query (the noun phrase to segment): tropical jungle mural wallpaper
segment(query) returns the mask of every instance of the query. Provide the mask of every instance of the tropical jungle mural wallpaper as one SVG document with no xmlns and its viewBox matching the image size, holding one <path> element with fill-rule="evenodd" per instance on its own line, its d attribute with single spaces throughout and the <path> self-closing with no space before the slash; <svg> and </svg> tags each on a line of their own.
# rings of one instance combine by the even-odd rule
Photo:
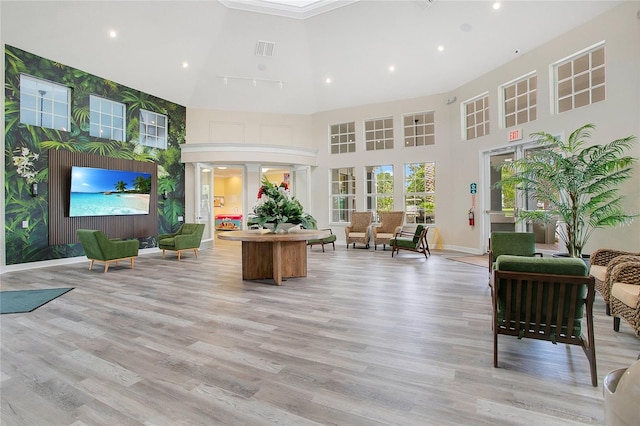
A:
<svg viewBox="0 0 640 426">
<path fill-rule="evenodd" d="M 48 245 L 48 151 L 53 150 L 66 150 L 140 161 L 156 162 L 158 169 L 158 194 L 168 193 L 168 197 L 158 196 L 158 233 L 174 232 L 179 225 L 178 217 L 184 215 L 184 166 L 180 161 L 180 144 L 184 143 L 186 120 L 186 108 L 173 103 L 10 46 L 5 46 L 5 219 L 6 265 L 53 259 L 80 256 L 84 252 L 79 244 L 52 246 Z M 21 97 L 20 88 L 21 76 L 46 81 L 70 88 L 69 129 L 61 130 L 22 123 L 20 108 Z M 125 104 L 126 136 L 120 141 L 90 136 L 90 95 Z M 167 116 L 167 149 L 149 147 L 140 143 L 140 109 Z M 156 246 L 155 235 L 140 240 L 140 248 Z M 33 184 L 37 184 L 37 196 L 33 196 Z M 23 221 L 29 225 L 23 229 Z"/>
</svg>

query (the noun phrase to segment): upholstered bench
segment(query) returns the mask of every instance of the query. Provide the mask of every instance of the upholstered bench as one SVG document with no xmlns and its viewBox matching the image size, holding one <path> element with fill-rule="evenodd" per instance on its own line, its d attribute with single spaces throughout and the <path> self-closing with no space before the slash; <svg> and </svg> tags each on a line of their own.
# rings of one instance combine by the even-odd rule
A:
<svg viewBox="0 0 640 426">
<path fill-rule="evenodd" d="M 324 237 L 316 239 L 311 239 L 307 241 L 307 245 L 311 247 L 314 245 L 320 244 L 322 246 L 322 250 L 324 253 L 324 245 L 327 244 L 331 244 L 333 245 L 333 249 L 335 250 L 335 246 L 336 236 L 332 231 L 332 230 L 328 228 L 326 229 L 322 229 L 322 231 L 329 231 L 328 235 Z"/>
</svg>

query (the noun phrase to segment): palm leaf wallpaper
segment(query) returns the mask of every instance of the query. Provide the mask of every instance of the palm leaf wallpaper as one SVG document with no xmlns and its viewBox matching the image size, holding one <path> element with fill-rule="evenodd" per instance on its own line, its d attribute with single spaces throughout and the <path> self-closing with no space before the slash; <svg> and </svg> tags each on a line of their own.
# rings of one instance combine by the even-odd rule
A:
<svg viewBox="0 0 640 426">
<path fill-rule="evenodd" d="M 140 161 L 156 162 L 158 166 L 158 192 L 168 191 L 169 198 L 158 197 L 159 233 L 174 232 L 179 225 L 178 217 L 184 215 L 184 166 L 180 161 L 180 145 L 185 141 L 186 108 L 176 104 L 47 59 L 11 46 L 5 45 L 5 219 L 6 265 L 78 256 L 84 254 L 79 244 L 52 246 L 48 245 L 48 198 L 50 189 L 48 185 L 48 150 L 65 150 Z M 71 91 L 70 129 L 63 131 L 20 123 L 20 79 L 22 74 L 68 87 Z M 90 136 L 89 95 L 94 95 L 125 104 L 127 128 L 126 141 L 117 141 Z M 139 114 L 141 108 L 168 116 L 168 134 L 167 149 L 150 148 L 139 143 Z M 140 248 L 157 246 L 154 235 L 140 240 Z M 31 191 L 31 183 L 38 184 L 38 195 L 33 198 Z M 26 221 L 28 227 L 21 226 Z"/>
</svg>

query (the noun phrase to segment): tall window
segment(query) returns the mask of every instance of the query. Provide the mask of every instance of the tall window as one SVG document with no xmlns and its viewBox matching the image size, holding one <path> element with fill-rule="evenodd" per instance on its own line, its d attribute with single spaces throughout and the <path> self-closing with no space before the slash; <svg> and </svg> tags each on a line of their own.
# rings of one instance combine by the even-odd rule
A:
<svg viewBox="0 0 640 426">
<path fill-rule="evenodd" d="M 556 111 L 560 113 L 601 101 L 605 100 L 605 48 L 603 42 L 594 47 L 554 64 Z"/>
<path fill-rule="evenodd" d="M 148 146 L 153 148 L 166 149 L 167 145 L 167 117 L 168 116 L 140 109 L 140 141 L 141 145 Z"/>
<path fill-rule="evenodd" d="M 393 179 L 393 165 L 384 165 L 382 166 L 370 166 L 366 167 L 366 172 L 367 210 L 372 211 L 377 222 L 378 221 L 377 214 L 378 211 L 389 211 L 393 210 L 393 194 L 394 190 Z"/>
<path fill-rule="evenodd" d="M 429 145 L 435 145 L 435 128 L 434 117 L 435 113 L 432 111 L 430 112 L 425 112 L 409 114 L 403 116 L 404 130 L 404 135 L 405 147 L 409 147 Z"/>
<path fill-rule="evenodd" d="M 406 219 L 407 223 L 433 223 L 435 220 L 435 162 L 428 162 L 424 163 L 415 163 L 405 164 L 405 185 L 404 189 L 405 195 L 405 205 Z"/>
<path fill-rule="evenodd" d="M 349 123 L 334 124 L 330 126 L 330 139 L 331 153 L 333 154 L 355 152 L 356 148 L 355 135 L 355 122 L 347 122 Z"/>
<path fill-rule="evenodd" d="M 57 130 L 70 131 L 70 88 L 23 74 L 20 77 L 20 123 L 43 127 Z"/>
<path fill-rule="evenodd" d="M 533 73 L 506 84 L 501 87 L 501 92 L 503 100 L 503 121 L 505 128 L 511 127 L 533 121 L 537 119 L 537 75 Z"/>
<path fill-rule="evenodd" d="M 489 134 L 489 98 L 488 94 L 484 94 L 463 104 L 464 112 L 464 128 L 466 131 L 465 139 L 468 140 L 487 135 Z"/>
<path fill-rule="evenodd" d="M 393 149 L 393 118 L 390 117 L 368 120 L 364 121 L 365 129 L 365 143 L 367 151 L 389 149 Z"/>
<path fill-rule="evenodd" d="M 125 141 L 125 105 L 121 103 L 102 98 L 94 95 L 90 95 L 90 136 L 103 138 L 120 141 Z"/>
<path fill-rule="evenodd" d="M 355 210 L 355 189 L 356 185 L 354 173 L 354 168 L 341 168 L 337 169 L 331 169 L 331 222 L 349 222 L 350 218 L 350 212 Z"/>
</svg>

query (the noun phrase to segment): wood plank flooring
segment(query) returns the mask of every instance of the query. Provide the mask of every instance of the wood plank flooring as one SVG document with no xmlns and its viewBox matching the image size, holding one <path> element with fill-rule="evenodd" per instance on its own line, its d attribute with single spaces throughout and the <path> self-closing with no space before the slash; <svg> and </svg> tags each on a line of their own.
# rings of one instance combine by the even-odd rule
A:
<svg viewBox="0 0 640 426">
<path fill-rule="evenodd" d="M 2 274 L 2 290 L 75 287 L 72 291 L 33 312 L 0 316 L 0 424 L 5 425 L 542 425 L 604 424 L 602 377 L 611 370 L 630 366 L 640 351 L 640 341 L 625 323 L 616 334 L 599 295 L 594 308 L 599 388 L 591 387 L 588 361 L 580 348 L 499 336 L 499 369 L 492 368 L 491 310 L 486 268 L 449 260 L 466 254 L 437 251 L 427 260 L 420 254 L 402 253 L 392 259 L 390 250 L 346 249 L 342 243 L 324 253 L 315 246 L 308 255 L 308 277 L 287 279 L 280 288 L 265 282 L 241 281 L 240 243 L 217 241 L 215 249 L 201 250 L 198 259 L 186 252 L 181 262 L 169 255 L 163 260 L 160 253 L 140 256 L 133 271 L 126 262 L 104 274 L 99 269 L 88 271 L 88 262 Z"/>
</svg>

